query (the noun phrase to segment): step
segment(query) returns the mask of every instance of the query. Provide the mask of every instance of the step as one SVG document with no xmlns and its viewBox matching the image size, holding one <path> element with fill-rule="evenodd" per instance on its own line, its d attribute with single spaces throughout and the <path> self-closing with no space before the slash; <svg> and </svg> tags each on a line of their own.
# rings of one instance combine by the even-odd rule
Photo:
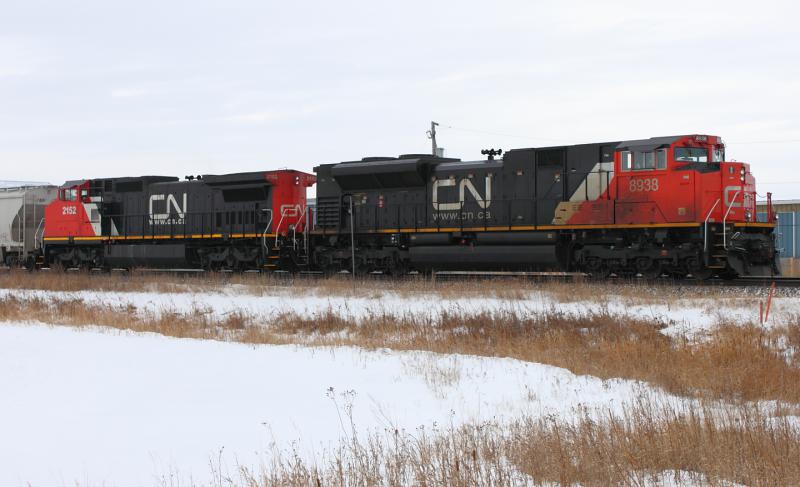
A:
<svg viewBox="0 0 800 487">
<path fill-rule="evenodd" d="M 269 255 L 268 258 L 271 259 L 279 259 L 282 258 L 278 255 Z"/>
<path fill-rule="evenodd" d="M 714 258 L 726 258 L 729 256 L 726 254 L 712 254 L 711 257 Z"/>
<path fill-rule="evenodd" d="M 724 269 L 728 266 L 722 265 L 708 265 L 707 268 L 716 269 Z"/>
</svg>

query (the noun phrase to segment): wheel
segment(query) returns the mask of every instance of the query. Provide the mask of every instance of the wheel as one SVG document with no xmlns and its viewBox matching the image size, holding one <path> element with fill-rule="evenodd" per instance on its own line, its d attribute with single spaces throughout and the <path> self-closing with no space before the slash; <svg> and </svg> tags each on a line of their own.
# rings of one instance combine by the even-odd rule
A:
<svg viewBox="0 0 800 487">
<path fill-rule="evenodd" d="M 650 267 L 643 270 L 639 270 L 639 274 L 643 279 L 648 280 L 654 280 L 658 278 L 662 275 L 662 271 L 660 266 L 657 264 L 655 264 Z"/>
<path fill-rule="evenodd" d="M 587 259 L 585 266 L 585 271 L 594 279 L 602 280 L 607 278 L 611 273 L 610 269 L 603 260 L 597 257 L 591 257 Z"/>
<path fill-rule="evenodd" d="M 701 281 L 710 279 L 714 274 L 714 269 L 711 269 L 705 266 L 700 259 L 695 258 L 687 259 L 685 267 L 695 280 L 699 280 Z"/>
<path fill-rule="evenodd" d="M 636 271 L 643 279 L 650 280 L 658 278 L 662 273 L 662 271 L 660 263 L 647 257 L 641 257 L 636 260 Z"/>
<path fill-rule="evenodd" d="M 702 269 L 696 269 L 691 271 L 692 277 L 696 280 L 704 281 L 709 279 L 713 277 L 714 273 L 713 269 L 704 268 Z"/>
</svg>

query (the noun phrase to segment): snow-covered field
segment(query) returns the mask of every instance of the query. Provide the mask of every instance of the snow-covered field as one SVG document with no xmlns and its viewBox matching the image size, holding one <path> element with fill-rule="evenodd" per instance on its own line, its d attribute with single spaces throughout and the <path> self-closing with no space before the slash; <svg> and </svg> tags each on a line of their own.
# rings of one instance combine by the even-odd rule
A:
<svg viewBox="0 0 800 487">
<path fill-rule="evenodd" d="M 257 346 L 105 331 L 6 323 L 0 326 L 0 432 L 0 485 L 113 485 L 154 485 L 157 476 L 177 472 L 180 477 L 201 482 L 211 475 L 209 460 L 216 462 L 222 449 L 224 465 L 258 466 L 274 445 L 284 449 L 295 447 L 305 456 L 333 445 L 354 426 L 359 432 L 384 428 L 446 427 L 472 421 L 511 419 L 523 413 L 568 415 L 582 408 L 606 407 L 635 399 L 647 386 L 630 381 L 579 377 L 563 369 L 515 360 L 425 353 L 369 352 L 351 348 L 317 349 L 289 346 Z"/>
<path fill-rule="evenodd" d="M 565 369 L 511 359 L 382 350 L 370 351 L 349 347 L 325 348 L 245 344 L 173 338 L 98 328 L 79 329 L 36 323 L 4 322 L 0 329 L 0 486 L 101 485 L 140 486 L 205 484 L 218 464 L 232 471 L 239 465 L 257 469 L 276 448 L 313 458 L 355 431 L 360 435 L 386 428 L 406 430 L 445 428 L 471 422 L 512 420 L 517 417 L 551 415 L 568 418 L 587 410 L 616 410 L 643 397 L 672 402 L 685 402 L 645 383 L 618 379 L 604 381 L 592 376 L 577 376 Z M 561 301 L 541 291 L 514 300 L 495 297 L 445 299 L 436 294 L 402 295 L 384 292 L 350 296 L 327 296 L 320 293 L 277 288 L 267 295 L 251 295 L 233 287 L 226 291 L 196 293 L 0 290 L 0 297 L 82 300 L 93 305 L 133 306 L 141 312 L 188 312 L 201 308 L 220 316 L 239 310 L 266 318 L 290 311 L 308 316 L 329 311 L 356 318 L 372 313 L 437 314 L 446 311 L 471 312 L 506 309 L 525 314 L 557 310 L 570 313 L 607 312 L 647 318 L 669 325 L 663 332 L 692 334 L 713 327 L 723 318 L 726 323 L 758 320 L 758 300 L 727 300 L 724 306 L 710 299 L 678 299 L 635 304 L 630 298 L 601 301 Z M 777 318 L 800 312 L 800 299 L 778 297 L 773 305 Z"/>
</svg>

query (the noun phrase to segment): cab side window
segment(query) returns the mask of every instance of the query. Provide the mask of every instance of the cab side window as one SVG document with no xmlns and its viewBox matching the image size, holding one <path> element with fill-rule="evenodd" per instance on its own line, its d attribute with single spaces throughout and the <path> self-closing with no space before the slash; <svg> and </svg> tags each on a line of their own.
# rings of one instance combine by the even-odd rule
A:
<svg viewBox="0 0 800 487">
<path fill-rule="evenodd" d="M 621 151 L 621 171 L 630 171 L 632 168 L 632 153 L 629 151 Z"/>
<path fill-rule="evenodd" d="M 666 169 L 667 165 L 667 149 L 659 149 L 656 153 L 656 169 Z"/>
<path fill-rule="evenodd" d="M 653 152 L 640 152 L 636 151 L 638 152 L 634 152 L 634 159 L 633 166 L 634 170 L 640 170 L 655 169 L 655 160 Z"/>
<path fill-rule="evenodd" d="M 667 149 L 660 149 L 654 152 L 652 151 L 621 151 L 621 171 L 627 171 L 650 170 L 667 168 Z"/>
</svg>

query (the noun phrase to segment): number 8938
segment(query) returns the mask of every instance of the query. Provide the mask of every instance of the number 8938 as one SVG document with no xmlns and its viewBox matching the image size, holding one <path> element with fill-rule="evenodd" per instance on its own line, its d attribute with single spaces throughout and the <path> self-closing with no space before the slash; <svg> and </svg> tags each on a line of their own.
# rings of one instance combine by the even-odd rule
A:
<svg viewBox="0 0 800 487">
<path fill-rule="evenodd" d="M 659 191 L 659 180 L 656 178 L 639 178 L 637 179 L 631 179 L 629 182 L 629 192 L 642 192 Z"/>
</svg>

